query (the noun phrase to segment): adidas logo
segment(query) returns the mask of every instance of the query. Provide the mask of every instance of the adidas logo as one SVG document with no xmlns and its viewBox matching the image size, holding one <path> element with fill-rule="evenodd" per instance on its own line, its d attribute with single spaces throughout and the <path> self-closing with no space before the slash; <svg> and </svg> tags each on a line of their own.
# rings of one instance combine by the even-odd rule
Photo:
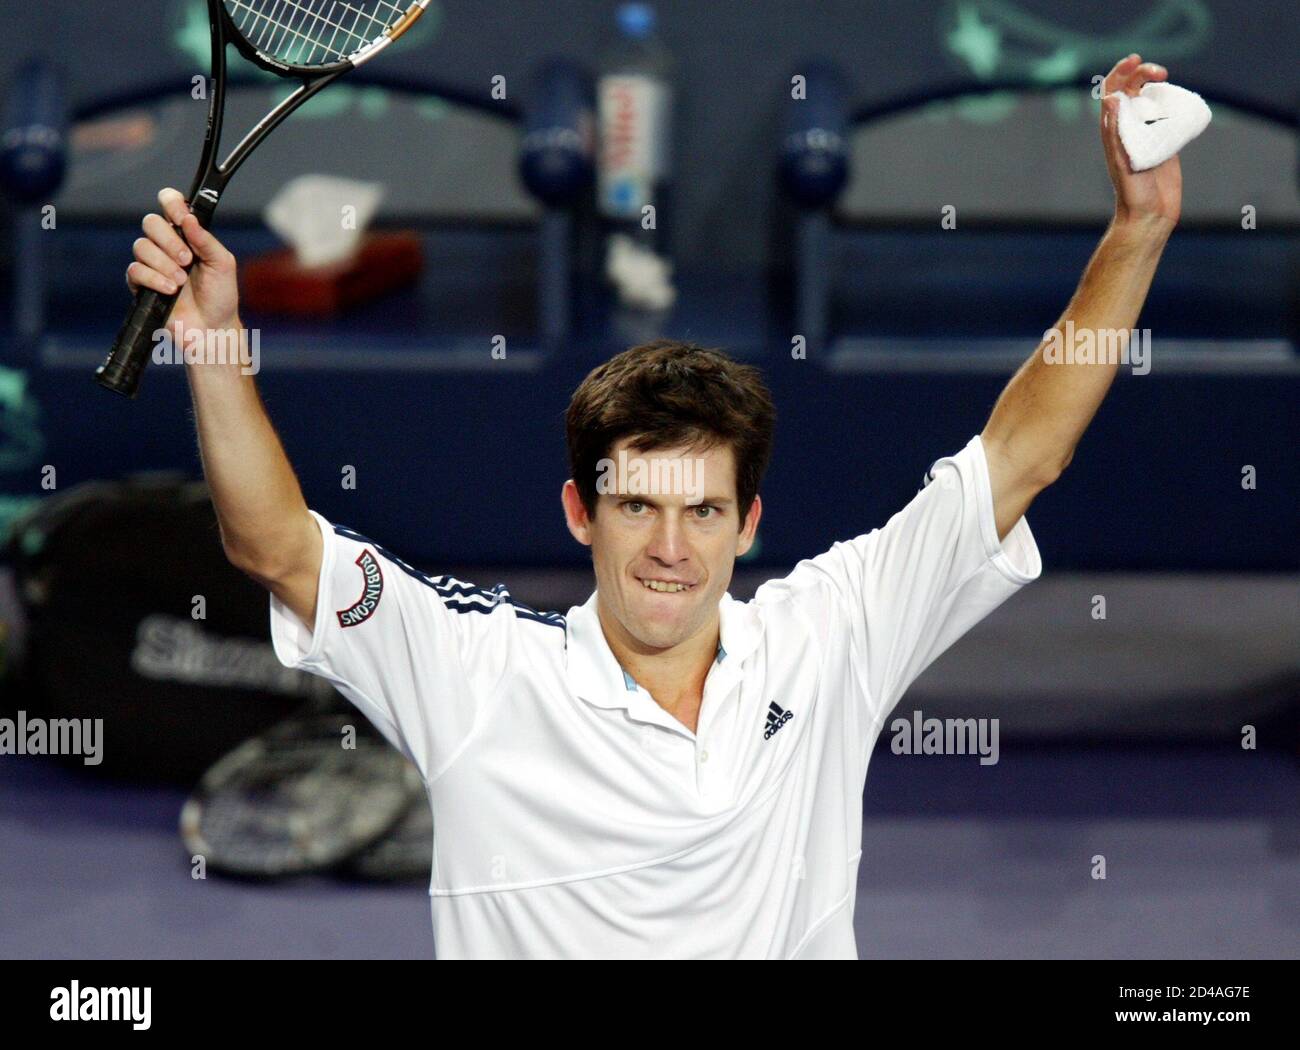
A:
<svg viewBox="0 0 1300 1050">
<path fill-rule="evenodd" d="M 783 709 L 773 701 L 768 707 L 766 727 L 764 735 L 765 740 L 769 739 L 786 723 L 793 718 L 793 713 Z"/>
</svg>

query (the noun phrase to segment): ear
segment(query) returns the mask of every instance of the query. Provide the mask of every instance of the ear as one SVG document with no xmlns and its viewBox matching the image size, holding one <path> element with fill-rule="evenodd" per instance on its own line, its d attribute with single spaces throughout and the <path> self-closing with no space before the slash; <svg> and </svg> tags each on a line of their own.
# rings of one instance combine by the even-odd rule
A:
<svg viewBox="0 0 1300 1050">
<path fill-rule="evenodd" d="M 592 542 L 590 517 L 582 500 L 575 482 L 571 478 L 563 484 L 561 498 L 566 520 L 566 524 L 571 534 L 577 541 L 586 546 L 590 546 Z"/>
<path fill-rule="evenodd" d="M 736 556 L 740 557 L 747 553 L 753 544 L 762 512 L 761 496 L 756 495 L 747 514 L 742 528 L 738 534 Z"/>
</svg>

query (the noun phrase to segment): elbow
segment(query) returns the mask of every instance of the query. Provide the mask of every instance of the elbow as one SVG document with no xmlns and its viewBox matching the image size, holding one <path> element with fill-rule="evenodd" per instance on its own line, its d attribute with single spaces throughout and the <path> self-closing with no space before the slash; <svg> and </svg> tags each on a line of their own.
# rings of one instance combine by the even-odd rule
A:
<svg viewBox="0 0 1300 1050">
<path fill-rule="evenodd" d="M 253 553 L 237 545 L 223 539 L 223 552 L 229 564 L 246 575 L 258 578 L 255 570 L 258 560 Z"/>
<path fill-rule="evenodd" d="M 262 552 L 223 539 L 223 550 L 228 563 L 263 586 L 270 587 L 283 577 L 284 572 L 275 559 Z"/>
<path fill-rule="evenodd" d="M 1073 456 L 1073 450 L 1069 450 L 1062 456 L 1048 460 L 1038 466 L 1034 473 L 1034 484 L 1040 492 L 1056 482 L 1061 476 L 1072 460 Z"/>
<path fill-rule="evenodd" d="M 1040 448 L 1027 448 L 1023 442 L 1009 446 L 1007 442 L 986 430 L 982 436 L 991 471 L 995 471 L 1008 485 L 1040 492 L 1058 480 L 1073 458 L 1073 447 L 1052 453 Z"/>
<path fill-rule="evenodd" d="M 230 564 L 266 588 L 273 590 L 297 578 L 310 569 L 313 576 L 320 566 L 320 534 L 316 523 L 305 511 L 302 520 L 282 529 L 264 525 L 255 532 L 256 539 L 240 538 L 224 528 L 221 535 L 223 551 Z"/>
</svg>

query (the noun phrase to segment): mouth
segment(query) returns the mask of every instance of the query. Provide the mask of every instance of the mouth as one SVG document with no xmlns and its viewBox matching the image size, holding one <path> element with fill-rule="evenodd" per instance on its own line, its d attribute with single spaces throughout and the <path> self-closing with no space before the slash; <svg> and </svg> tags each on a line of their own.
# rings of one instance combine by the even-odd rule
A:
<svg viewBox="0 0 1300 1050">
<path fill-rule="evenodd" d="M 643 578 L 638 578 L 642 584 L 644 588 L 660 593 L 676 593 L 687 592 L 695 589 L 696 584 L 690 584 L 678 581 Z"/>
</svg>

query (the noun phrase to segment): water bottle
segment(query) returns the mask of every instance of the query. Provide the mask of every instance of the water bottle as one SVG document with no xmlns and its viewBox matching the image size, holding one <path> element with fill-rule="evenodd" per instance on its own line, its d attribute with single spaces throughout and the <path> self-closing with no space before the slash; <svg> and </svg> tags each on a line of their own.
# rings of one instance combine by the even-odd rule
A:
<svg viewBox="0 0 1300 1050">
<path fill-rule="evenodd" d="M 670 160 L 672 89 L 670 83 L 671 59 L 655 34 L 655 11 L 646 3 L 622 3 L 617 10 L 617 37 L 600 64 L 597 89 L 600 136 L 598 175 L 599 211 L 616 230 L 630 235 L 641 244 L 661 251 Z M 647 206 L 654 208 L 648 217 Z"/>
</svg>

